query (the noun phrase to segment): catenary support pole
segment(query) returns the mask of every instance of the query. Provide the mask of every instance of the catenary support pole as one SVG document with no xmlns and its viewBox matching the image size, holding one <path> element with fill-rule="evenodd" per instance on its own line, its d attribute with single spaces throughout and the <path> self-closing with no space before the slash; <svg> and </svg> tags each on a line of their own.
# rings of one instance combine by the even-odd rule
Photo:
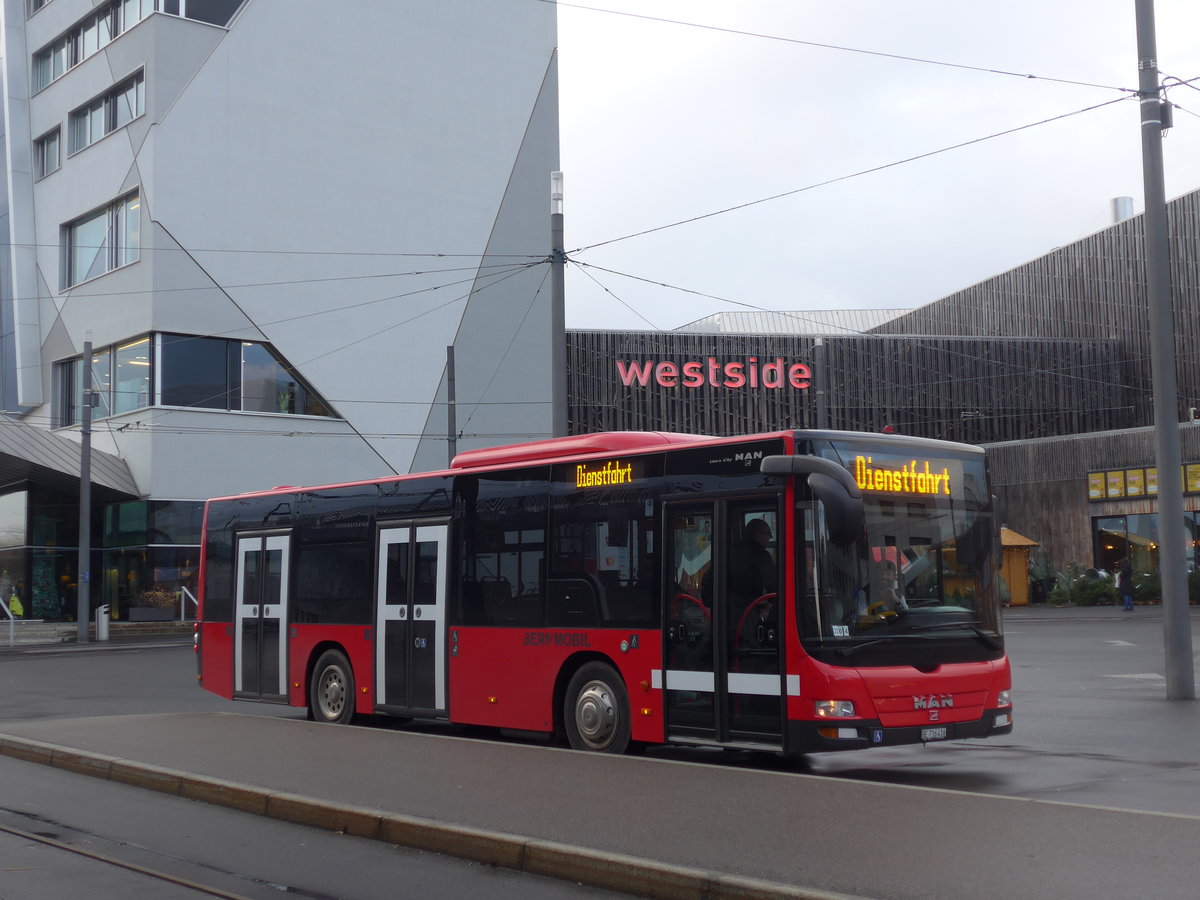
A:
<svg viewBox="0 0 1200 900">
<path fill-rule="evenodd" d="M 565 314 L 565 269 L 566 257 L 564 248 L 563 177 L 561 172 L 552 172 L 551 177 L 551 323 L 552 433 L 554 437 L 566 436 L 568 432 Z"/>
<path fill-rule="evenodd" d="M 447 348 L 447 415 L 448 453 L 447 466 L 452 462 L 457 451 L 456 397 L 454 351 L 454 346 L 450 344 Z"/>
<path fill-rule="evenodd" d="M 77 569 L 77 643 L 87 643 L 89 639 L 90 598 L 91 514 L 91 435 L 92 413 L 92 343 L 90 336 L 85 340 L 79 370 L 79 377 L 82 390 L 80 403 L 81 423 L 81 441 L 79 507 L 79 547 Z"/>
<path fill-rule="evenodd" d="M 1162 149 L 1163 107 L 1158 70 L 1153 0 L 1135 0 L 1145 203 L 1144 224 L 1144 249 L 1151 330 L 1152 365 L 1158 480 L 1159 557 L 1163 610 L 1167 700 L 1195 700 L 1195 691 L 1188 587 L 1185 557 L 1175 339 Z"/>
</svg>

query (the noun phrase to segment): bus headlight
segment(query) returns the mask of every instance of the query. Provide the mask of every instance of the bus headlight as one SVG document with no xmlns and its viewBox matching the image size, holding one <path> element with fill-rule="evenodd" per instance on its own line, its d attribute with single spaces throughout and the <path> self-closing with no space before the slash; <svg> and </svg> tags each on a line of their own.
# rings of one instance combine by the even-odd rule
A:
<svg viewBox="0 0 1200 900">
<path fill-rule="evenodd" d="M 999 692 L 997 705 L 1000 707 L 1011 706 L 1011 690 L 1003 690 Z"/>
<path fill-rule="evenodd" d="M 822 718 L 846 718 L 855 716 L 855 709 L 853 701 L 841 700 L 819 700 L 814 703 L 816 716 Z"/>
</svg>

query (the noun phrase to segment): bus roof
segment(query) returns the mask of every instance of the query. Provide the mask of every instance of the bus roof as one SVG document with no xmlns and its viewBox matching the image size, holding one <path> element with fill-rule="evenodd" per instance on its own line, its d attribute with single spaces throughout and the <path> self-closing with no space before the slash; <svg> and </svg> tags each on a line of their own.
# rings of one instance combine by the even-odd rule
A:
<svg viewBox="0 0 1200 900">
<path fill-rule="evenodd" d="M 717 436 L 686 433 L 647 431 L 602 432 L 553 438 L 465 451 L 456 455 L 447 469 L 370 477 L 315 485 L 281 485 L 268 489 L 210 498 L 210 500 L 230 500 L 257 495 L 292 493 L 303 491 L 407 480 L 422 477 L 450 476 L 464 471 L 584 457 L 597 454 L 645 452 L 668 447 L 750 441 L 789 436 L 797 439 L 860 440 L 868 439 L 883 445 L 902 446 L 917 445 L 983 453 L 981 448 L 944 441 L 900 435 L 806 429 L 742 435 Z"/>
<path fill-rule="evenodd" d="M 500 466 L 529 461 L 599 453 L 626 452 L 645 450 L 667 445 L 722 440 L 718 437 L 681 433 L 657 432 L 606 432 L 546 439 L 538 441 L 476 449 L 457 454 L 451 462 L 451 470 L 484 466 Z"/>
</svg>

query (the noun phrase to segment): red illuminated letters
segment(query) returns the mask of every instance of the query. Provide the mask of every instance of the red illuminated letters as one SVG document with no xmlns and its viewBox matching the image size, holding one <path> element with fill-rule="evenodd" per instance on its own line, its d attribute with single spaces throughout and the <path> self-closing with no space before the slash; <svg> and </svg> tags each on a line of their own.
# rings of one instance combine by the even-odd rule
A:
<svg viewBox="0 0 1200 900">
<path fill-rule="evenodd" d="M 775 390 L 787 387 L 802 390 L 811 386 L 812 374 L 808 365 L 801 363 L 787 363 L 781 356 L 761 363 L 757 356 L 751 356 L 742 361 L 719 362 L 714 356 L 703 360 L 689 360 L 679 363 L 670 360 L 616 361 L 617 374 L 622 384 L 627 387 L 647 387 L 653 382 L 664 388 L 698 388 L 705 385 L 735 389 L 745 387 Z"/>
</svg>

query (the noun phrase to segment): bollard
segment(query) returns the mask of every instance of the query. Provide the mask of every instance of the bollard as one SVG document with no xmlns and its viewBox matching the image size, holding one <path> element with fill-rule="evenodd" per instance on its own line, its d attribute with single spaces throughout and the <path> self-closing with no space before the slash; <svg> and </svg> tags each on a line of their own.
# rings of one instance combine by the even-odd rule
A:
<svg viewBox="0 0 1200 900">
<path fill-rule="evenodd" d="M 106 604 L 98 607 L 96 611 L 95 624 L 96 622 L 96 634 L 95 639 L 98 641 L 109 641 L 110 606 Z"/>
</svg>

